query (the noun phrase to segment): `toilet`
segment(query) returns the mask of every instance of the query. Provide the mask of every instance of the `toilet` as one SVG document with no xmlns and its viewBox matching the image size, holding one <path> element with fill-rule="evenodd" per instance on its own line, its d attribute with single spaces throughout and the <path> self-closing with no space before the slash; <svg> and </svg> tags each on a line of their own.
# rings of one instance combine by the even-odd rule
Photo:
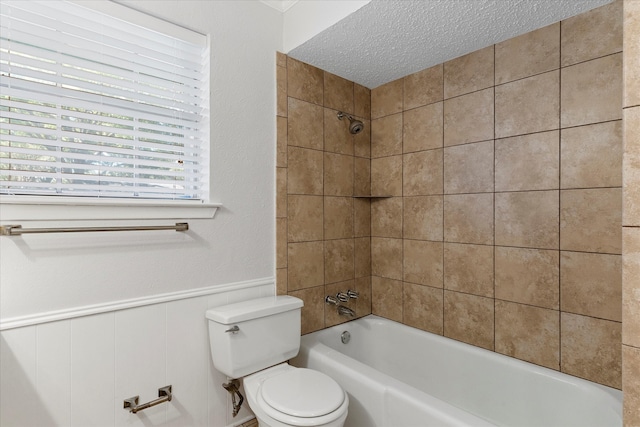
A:
<svg viewBox="0 0 640 427">
<path fill-rule="evenodd" d="M 315 426 L 332 427 L 342 427 L 347 416 L 349 400 L 346 393 L 335 380 L 320 372 L 305 368 L 293 367 L 286 362 L 297 355 L 300 345 L 302 300 L 288 295 L 255 299 L 213 308 L 205 312 L 209 325 L 209 334 L 212 360 L 215 368 L 232 379 L 243 379 L 247 400 L 261 427 Z"/>
</svg>

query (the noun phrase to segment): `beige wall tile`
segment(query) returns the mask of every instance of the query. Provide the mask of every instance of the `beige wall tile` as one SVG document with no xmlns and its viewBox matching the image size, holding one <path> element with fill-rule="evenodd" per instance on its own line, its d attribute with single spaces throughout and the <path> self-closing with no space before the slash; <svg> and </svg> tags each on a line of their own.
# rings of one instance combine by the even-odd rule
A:
<svg viewBox="0 0 640 427">
<path fill-rule="evenodd" d="M 354 112 L 355 116 L 366 119 L 371 119 L 371 91 L 367 88 L 356 83 L 354 85 Z"/>
<path fill-rule="evenodd" d="M 371 164 L 370 159 L 366 158 L 355 157 L 354 160 L 354 191 L 353 189 L 354 196 L 367 196 L 371 194 Z"/>
<path fill-rule="evenodd" d="M 621 322 L 622 320 L 621 308 L 622 294 L 622 257 L 618 255 L 612 255 L 561 251 L 561 307 L 562 311 Z"/>
<path fill-rule="evenodd" d="M 561 41 L 562 53 L 562 66 L 565 66 L 607 55 L 613 53 L 622 51 L 622 2 L 618 1 L 612 3 L 575 16 L 562 21 L 562 37 Z"/>
<path fill-rule="evenodd" d="M 323 241 L 312 241 L 314 242 L 289 243 L 288 248 L 288 290 L 292 291 L 322 285 L 324 284 L 324 246 Z"/>
<path fill-rule="evenodd" d="M 615 121 L 565 129 L 561 130 L 561 188 L 618 187 L 622 185 L 622 121 Z"/>
<path fill-rule="evenodd" d="M 624 153 L 623 158 L 623 203 L 624 225 L 633 226 L 640 226 L 640 107 L 624 109 L 623 134 L 623 149 Z"/>
<path fill-rule="evenodd" d="M 323 195 L 323 153 L 320 151 L 296 147 L 289 146 L 288 150 L 287 187 L 288 194 L 298 194 Z"/>
<path fill-rule="evenodd" d="M 375 119 L 371 123 L 371 157 L 374 158 L 402 154 L 403 113 L 399 113 Z"/>
<path fill-rule="evenodd" d="M 367 237 L 371 235 L 371 203 L 369 198 L 354 198 L 353 202 L 354 204 L 354 237 Z"/>
<path fill-rule="evenodd" d="M 556 129 L 559 127 L 559 98 L 560 88 L 558 71 L 549 72 L 495 87 L 495 133 L 497 138 L 519 135 Z"/>
<path fill-rule="evenodd" d="M 324 296 L 324 286 L 317 286 L 311 288 L 289 292 L 289 295 L 302 299 L 304 302 L 301 312 L 301 333 L 305 334 L 325 328 L 324 313 L 325 307 Z"/>
<path fill-rule="evenodd" d="M 402 238 L 403 197 L 390 197 L 392 198 L 374 199 L 371 203 L 371 236 L 384 237 Z"/>
<path fill-rule="evenodd" d="M 276 295 L 287 295 L 288 291 L 287 277 L 288 273 L 288 268 L 277 268 L 276 271 Z"/>
<path fill-rule="evenodd" d="M 516 358 L 557 370 L 560 370 L 560 326 L 558 311 L 509 302 L 496 300 L 495 307 L 495 351 Z"/>
<path fill-rule="evenodd" d="M 622 241 L 621 230 L 621 212 L 622 196 L 620 188 L 609 188 L 605 189 L 561 190 L 560 229 L 560 248 L 566 250 L 620 254 Z"/>
<path fill-rule="evenodd" d="M 374 196 L 401 196 L 403 193 L 403 160 L 402 156 L 391 156 L 371 160 L 371 194 Z"/>
<path fill-rule="evenodd" d="M 397 239 L 389 238 L 371 237 L 372 275 L 398 280 L 402 280 L 403 256 L 403 239 Z"/>
<path fill-rule="evenodd" d="M 407 110 L 443 100 L 443 64 L 438 65 L 428 68 L 404 77 L 403 79 L 404 89 L 404 98 L 403 109 Z"/>
<path fill-rule="evenodd" d="M 288 222 L 287 218 L 276 218 L 276 268 L 278 269 L 287 267 L 287 222 Z"/>
<path fill-rule="evenodd" d="M 344 155 L 324 152 L 324 195 L 347 196 L 353 196 L 354 174 L 354 160 L 353 156 Z"/>
<path fill-rule="evenodd" d="M 378 87 L 371 90 L 371 120 L 392 114 L 402 112 L 403 102 L 403 79 L 398 79 Z"/>
<path fill-rule="evenodd" d="M 466 244 L 444 243 L 444 289 L 476 295 L 488 297 L 494 297 L 494 247 L 487 245 L 476 245 Z"/>
<path fill-rule="evenodd" d="M 371 120 L 361 119 L 363 123 L 363 130 L 358 134 L 354 136 L 354 155 L 360 157 L 367 158 L 371 158 Z"/>
<path fill-rule="evenodd" d="M 359 295 L 356 301 L 356 315 L 359 317 L 365 316 L 371 314 L 372 310 L 372 295 L 371 276 L 365 276 L 367 277 L 355 278 L 355 290 Z"/>
<path fill-rule="evenodd" d="M 463 195 L 446 195 L 444 198 L 444 241 L 449 242 L 485 244 L 492 245 L 494 242 L 494 215 L 493 194 L 467 194 Z"/>
<path fill-rule="evenodd" d="M 446 99 L 490 87 L 494 85 L 494 45 L 468 54 L 444 63 L 444 98 Z"/>
<path fill-rule="evenodd" d="M 636 348 L 624 345 L 622 346 L 623 360 L 622 388 L 624 392 L 624 406 L 623 410 L 624 422 L 624 427 L 632 427 L 640 425 L 640 381 L 637 380 L 640 378 L 640 348 Z"/>
<path fill-rule="evenodd" d="M 403 149 L 403 153 L 419 151 L 443 147 L 443 106 L 442 102 L 437 102 L 432 104 L 410 110 L 403 113 L 403 134 L 402 139 Z"/>
<path fill-rule="evenodd" d="M 443 288 L 443 243 L 417 240 L 403 239 L 403 281 L 439 288 Z"/>
<path fill-rule="evenodd" d="M 354 238 L 354 274 L 356 278 L 366 277 L 371 276 L 371 239 L 368 237 Z"/>
<path fill-rule="evenodd" d="M 276 170 L 276 217 L 287 217 L 287 168 L 282 168 L 278 167 Z"/>
<path fill-rule="evenodd" d="M 402 289 L 402 282 L 398 280 L 387 279 L 387 278 L 373 276 L 371 286 L 371 302 L 372 314 L 387 318 L 395 321 L 402 322 L 403 314 L 403 309 L 402 300 L 403 296 Z"/>
<path fill-rule="evenodd" d="M 296 146 L 321 150 L 323 149 L 323 107 L 293 98 L 289 98 L 288 115 L 288 145 Z"/>
<path fill-rule="evenodd" d="M 325 327 L 329 327 L 349 321 L 354 319 L 351 317 L 339 314 L 336 306 L 330 305 L 325 305 Z M 355 290 L 355 280 L 350 280 L 331 284 L 325 285 L 325 295 L 330 295 L 334 296 L 341 292 L 345 292 L 350 289 Z M 355 312 L 357 303 L 353 298 L 348 301 L 339 303 Z"/>
<path fill-rule="evenodd" d="M 325 71 L 324 74 L 324 106 L 332 109 L 337 110 L 353 115 L 354 113 L 354 83 L 338 76 Z"/>
<path fill-rule="evenodd" d="M 530 191 L 532 192 L 495 193 L 495 237 L 496 245 L 548 249 L 558 249 L 559 242 L 558 215 L 559 208 L 558 191 Z"/>
<path fill-rule="evenodd" d="M 288 220 L 289 220 L 287 237 L 289 242 L 297 242 L 319 240 L 323 239 L 323 196 L 290 195 L 288 198 Z"/>
<path fill-rule="evenodd" d="M 443 331 L 443 290 L 439 289 L 412 283 L 403 283 L 403 323 L 432 333 L 442 335 Z"/>
<path fill-rule="evenodd" d="M 640 2 L 628 0 L 624 0 L 624 58 L 623 62 L 624 90 L 624 107 L 636 106 L 640 105 Z"/>
<path fill-rule="evenodd" d="M 623 286 L 622 309 L 623 333 L 623 342 L 628 345 L 632 345 L 640 348 L 640 228 L 623 227 Z"/>
<path fill-rule="evenodd" d="M 493 139 L 494 137 L 494 89 L 490 88 L 444 101 L 444 145 L 448 146 Z"/>
<path fill-rule="evenodd" d="M 444 290 L 444 336 L 487 349 L 494 350 L 494 299 Z"/>
<path fill-rule="evenodd" d="M 406 154 L 403 157 L 402 185 L 403 184 L 402 194 L 407 196 L 430 195 L 443 194 L 443 175 L 442 171 L 443 163 L 443 149 L 438 149 Z"/>
<path fill-rule="evenodd" d="M 296 60 L 288 56 L 287 61 L 287 82 L 288 96 L 309 102 L 319 105 L 323 105 L 323 94 L 324 72 L 320 69 L 305 63 Z"/>
<path fill-rule="evenodd" d="M 562 69 L 561 74 L 562 83 L 561 92 L 561 124 L 562 128 L 620 119 L 622 115 L 622 54 L 619 53 L 568 67 Z"/>
<path fill-rule="evenodd" d="M 559 252 L 555 250 L 547 250 L 506 247 L 495 247 L 495 294 L 498 299 L 540 307 L 557 310 L 559 309 L 560 292 L 559 279 Z"/>
<path fill-rule="evenodd" d="M 338 197 L 324 196 L 324 240 L 335 239 L 352 238 L 354 234 L 353 226 L 354 222 L 354 216 L 353 199 L 350 197 Z"/>
<path fill-rule="evenodd" d="M 500 84 L 560 68 L 560 22 L 550 25 L 505 41 L 495 45 L 496 84 Z"/>
<path fill-rule="evenodd" d="M 494 140 L 482 142 L 462 145 L 444 148 L 444 190 L 445 194 L 490 192 L 494 192 Z"/>
<path fill-rule="evenodd" d="M 354 145 L 355 137 L 349 132 L 348 119 L 338 120 L 336 111 L 328 108 L 324 108 L 324 151 L 348 155 L 354 155 Z"/>
<path fill-rule="evenodd" d="M 339 240 L 326 240 L 324 243 L 324 254 L 325 258 L 324 267 L 325 284 L 354 279 L 354 239 L 341 239 Z"/>
<path fill-rule="evenodd" d="M 503 191 L 547 190 L 559 188 L 559 131 L 544 132 L 497 140 L 495 144 L 495 191 Z"/>
<path fill-rule="evenodd" d="M 443 241 L 443 196 L 416 196 L 412 197 L 403 197 L 403 237 L 406 239 L 412 239 L 438 241 Z"/>
<path fill-rule="evenodd" d="M 573 375 L 616 388 L 621 388 L 621 323 L 568 313 L 561 313 L 561 367 L 562 372 Z"/>
<path fill-rule="evenodd" d="M 287 81 L 287 69 L 284 67 L 276 67 L 276 83 L 277 83 L 276 106 L 277 116 L 286 117 L 288 112 Z"/>
<path fill-rule="evenodd" d="M 288 127 L 288 122 L 287 118 L 281 117 L 277 117 L 277 146 L 276 163 L 276 167 L 287 167 L 287 163 Z"/>
</svg>

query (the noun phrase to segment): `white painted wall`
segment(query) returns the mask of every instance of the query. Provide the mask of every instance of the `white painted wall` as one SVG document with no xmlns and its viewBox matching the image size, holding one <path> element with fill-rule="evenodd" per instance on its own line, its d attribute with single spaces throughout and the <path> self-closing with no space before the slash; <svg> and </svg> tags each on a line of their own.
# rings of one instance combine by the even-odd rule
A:
<svg viewBox="0 0 640 427">
<path fill-rule="evenodd" d="M 214 305 L 274 294 L 275 252 L 275 118 L 276 112 L 275 51 L 282 51 L 283 14 L 257 1 L 126 0 L 122 3 L 211 36 L 211 103 L 212 201 L 224 203 L 214 219 L 189 219 L 190 231 L 186 234 L 167 231 L 155 232 L 55 234 L 0 238 L 0 319 L 5 326 L 22 322 L 33 326 L 4 328 L 0 340 L 0 426 L 94 425 L 107 426 L 137 425 L 218 426 L 232 424 L 227 393 L 219 387 L 224 378 L 211 366 L 204 312 Z M 175 401 L 132 416 L 122 409 L 122 399 L 140 394 L 141 403 L 156 398 L 159 386 L 174 384 Z M 94 224 L 83 222 L 45 221 L 24 226 L 77 226 Z M 47 316 L 57 319 L 71 313 L 73 318 L 46 323 Z M 132 221 L 105 221 L 101 225 L 118 225 Z M 104 313 L 78 317 L 83 311 Z M 246 408 L 237 419 L 251 415 Z M 182 218 L 160 222 L 172 224 Z M 157 222 L 133 221 L 144 225 Z"/>
<path fill-rule="evenodd" d="M 214 219 L 189 220 L 190 230 L 187 234 L 168 232 L 36 235 L 0 238 L 0 315 L 3 320 L 156 295 L 274 276 L 275 270 L 275 177 L 275 52 L 282 49 L 282 14 L 258 1 L 161 1 L 125 0 L 127 5 L 210 35 L 211 39 L 211 165 L 211 201 L 224 203 Z M 35 226 L 86 225 L 82 223 L 62 223 L 49 221 Z M 118 225 L 123 222 L 111 221 L 101 225 Z M 168 220 L 161 223 L 170 224 L 176 221 Z"/>
<path fill-rule="evenodd" d="M 234 425 L 253 417 L 246 401 L 236 419 L 232 417 L 230 395 L 220 386 L 227 378 L 213 367 L 210 356 L 207 323 L 204 314 L 208 308 L 273 294 L 273 285 L 257 285 L 247 288 L 182 300 L 2 331 L 0 341 L 0 424 L 4 427 L 34 427 L 71 426 L 75 427 L 168 426 L 180 427 L 201 426 L 219 427 Z M 141 404 L 157 398 L 159 388 L 170 384 L 173 388 L 173 400 L 133 415 L 123 408 L 124 399 L 139 395 Z"/>
<path fill-rule="evenodd" d="M 312 38 L 370 2 L 372 0 L 304 0 L 296 3 L 287 10 L 284 15 L 284 35 L 283 52 L 287 53 Z"/>
</svg>

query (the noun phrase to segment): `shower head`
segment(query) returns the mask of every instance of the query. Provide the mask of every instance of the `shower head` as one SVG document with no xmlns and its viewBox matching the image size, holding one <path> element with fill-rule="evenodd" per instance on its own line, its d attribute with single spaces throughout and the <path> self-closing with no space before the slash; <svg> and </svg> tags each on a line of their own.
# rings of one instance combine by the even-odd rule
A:
<svg viewBox="0 0 640 427">
<path fill-rule="evenodd" d="M 364 128 L 364 126 L 363 122 L 352 117 L 352 116 L 340 111 L 337 114 L 338 119 L 342 121 L 343 117 L 347 117 L 350 121 L 349 130 L 351 134 L 357 134 L 361 132 Z"/>
</svg>

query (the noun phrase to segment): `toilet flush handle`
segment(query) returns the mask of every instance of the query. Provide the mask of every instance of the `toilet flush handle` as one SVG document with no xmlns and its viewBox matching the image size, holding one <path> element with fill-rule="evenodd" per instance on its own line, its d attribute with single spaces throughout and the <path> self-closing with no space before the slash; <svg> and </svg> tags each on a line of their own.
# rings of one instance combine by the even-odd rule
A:
<svg viewBox="0 0 640 427">
<path fill-rule="evenodd" d="M 235 334 L 237 333 L 241 330 L 240 329 L 237 325 L 235 325 L 229 329 L 228 329 L 224 332 L 229 333 Z"/>
</svg>

